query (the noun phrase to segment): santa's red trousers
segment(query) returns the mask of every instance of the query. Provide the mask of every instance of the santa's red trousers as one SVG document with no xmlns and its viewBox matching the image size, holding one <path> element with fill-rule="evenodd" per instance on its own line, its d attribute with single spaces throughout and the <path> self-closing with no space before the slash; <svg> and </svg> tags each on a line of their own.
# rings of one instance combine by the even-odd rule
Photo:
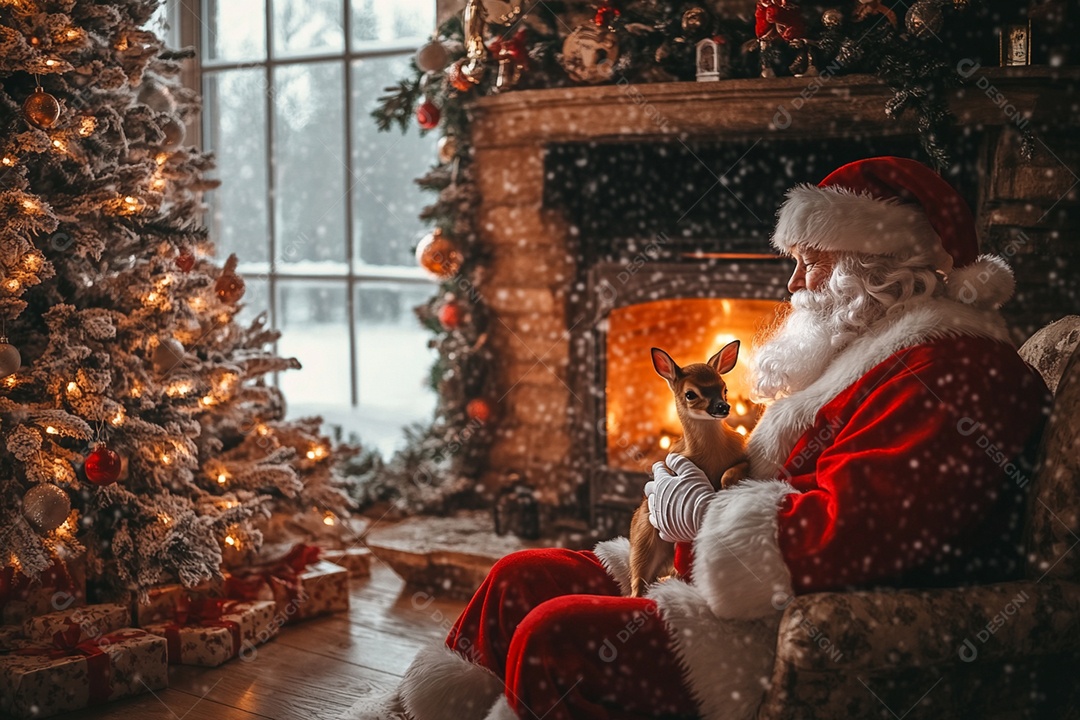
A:
<svg viewBox="0 0 1080 720">
<path fill-rule="evenodd" d="M 592 552 L 557 549 L 540 549 L 515 552 L 496 563 L 447 637 L 447 646 L 472 662 L 487 668 L 505 681 L 507 699 L 519 718 L 553 720 L 637 720 L 645 718 L 697 718 L 696 706 L 686 685 L 667 629 L 653 600 L 621 597 L 618 586 Z"/>
</svg>

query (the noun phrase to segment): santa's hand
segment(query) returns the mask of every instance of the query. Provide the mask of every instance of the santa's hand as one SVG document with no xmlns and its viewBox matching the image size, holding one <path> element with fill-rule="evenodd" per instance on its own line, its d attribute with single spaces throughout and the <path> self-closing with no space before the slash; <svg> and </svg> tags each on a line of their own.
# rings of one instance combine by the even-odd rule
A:
<svg viewBox="0 0 1080 720">
<path fill-rule="evenodd" d="M 670 453 L 665 462 L 657 462 L 653 467 L 653 478 L 644 488 L 648 503 L 650 523 L 659 531 L 660 538 L 669 542 L 691 542 L 695 537 L 703 519 L 707 506 L 716 494 L 705 474 L 687 458 L 675 453 Z"/>
</svg>

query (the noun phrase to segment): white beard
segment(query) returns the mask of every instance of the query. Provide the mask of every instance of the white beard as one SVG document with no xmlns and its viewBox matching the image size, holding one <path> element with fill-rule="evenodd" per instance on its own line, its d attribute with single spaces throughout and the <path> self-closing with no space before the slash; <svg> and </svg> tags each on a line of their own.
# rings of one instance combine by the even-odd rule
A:
<svg viewBox="0 0 1080 720">
<path fill-rule="evenodd" d="M 860 301 L 838 295 L 830 287 L 817 291 L 801 290 L 794 293 L 791 299 L 792 310 L 772 335 L 755 349 L 753 363 L 754 374 L 751 398 L 756 402 L 767 403 L 803 390 L 820 377 L 836 356 L 881 316 L 882 308 L 877 303 Z"/>
</svg>

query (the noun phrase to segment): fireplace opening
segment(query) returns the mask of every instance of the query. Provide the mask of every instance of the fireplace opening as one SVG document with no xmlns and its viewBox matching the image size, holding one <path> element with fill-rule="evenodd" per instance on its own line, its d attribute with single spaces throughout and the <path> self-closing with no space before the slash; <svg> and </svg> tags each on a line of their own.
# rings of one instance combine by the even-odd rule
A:
<svg viewBox="0 0 1080 720">
<path fill-rule="evenodd" d="M 738 339 L 741 343 L 739 362 L 725 377 L 732 412 L 724 422 L 744 435 L 754 428 L 761 408 L 750 400 L 749 362 L 753 352 L 755 337 L 772 324 L 782 304 L 774 300 L 735 298 L 674 298 L 647 302 L 613 309 L 607 317 L 605 407 L 606 463 L 612 469 L 642 472 L 664 457 L 682 432 L 674 398 L 666 383 L 654 370 L 649 349 L 656 346 L 664 350 L 681 366 L 704 362 L 728 342 Z"/>
</svg>

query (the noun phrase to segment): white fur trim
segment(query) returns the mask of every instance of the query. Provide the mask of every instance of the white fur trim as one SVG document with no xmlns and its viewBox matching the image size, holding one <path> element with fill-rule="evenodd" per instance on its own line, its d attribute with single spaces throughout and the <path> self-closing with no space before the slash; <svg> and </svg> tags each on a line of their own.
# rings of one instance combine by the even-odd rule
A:
<svg viewBox="0 0 1080 720">
<path fill-rule="evenodd" d="M 630 545 L 627 537 L 618 537 L 611 540 L 600 542 L 594 547 L 594 551 L 607 572 L 618 584 L 623 595 L 629 596 L 631 589 L 629 565 L 629 559 Z"/>
<path fill-rule="evenodd" d="M 992 255 L 980 255 L 974 263 L 954 270 L 948 275 L 947 282 L 949 296 L 962 303 L 982 308 L 998 308 L 1013 295 L 1015 288 L 1015 280 L 1012 270 L 1003 258 Z"/>
<path fill-rule="evenodd" d="M 661 616 L 668 626 L 672 641 L 684 670 L 684 678 L 692 693 L 704 720 L 747 720 L 753 718 L 767 688 L 773 669 L 780 613 L 754 621 L 731 620 L 716 617 L 705 598 L 697 588 L 682 581 L 672 579 L 653 586 L 647 596 L 657 602 Z"/>
<path fill-rule="evenodd" d="M 833 360 L 821 377 L 805 389 L 773 403 L 765 412 L 752 433 L 747 446 L 750 463 L 750 478 L 774 478 L 783 472 L 783 466 L 796 442 L 812 426 L 815 416 L 822 407 L 858 380 L 869 370 L 900 350 L 946 337 L 967 336 L 982 337 L 1009 342 L 1010 338 L 1004 320 L 997 311 L 953 301 L 947 298 L 924 298 L 909 303 L 904 312 L 883 319 L 871 327 Z"/>
<path fill-rule="evenodd" d="M 935 267 L 946 272 L 952 268 L 952 258 L 943 248 L 941 241 L 922 208 L 917 205 L 882 199 L 840 187 L 819 188 L 813 185 L 800 185 L 789 190 L 785 201 L 778 212 L 778 221 L 772 240 L 774 247 L 786 253 L 797 244 L 828 250 L 885 255 L 907 255 L 918 251 L 934 253 Z"/>
<path fill-rule="evenodd" d="M 508 701 L 505 696 L 501 696 L 495 702 L 488 713 L 483 720 L 518 720 L 518 716 L 514 712 L 510 706 Z"/>
<path fill-rule="evenodd" d="M 410 720 L 405 714 L 397 690 L 385 694 L 369 696 L 361 699 L 339 716 L 338 720 Z"/>
<path fill-rule="evenodd" d="M 694 543 L 693 578 L 713 613 L 723 619 L 754 620 L 777 612 L 776 596 L 789 597 L 792 592 L 791 577 L 780 551 L 778 539 L 778 511 L 784 496 L 798 492 L 787 483 L 773 480 L 749 480 L 717 493 L 708 508 Z"/>
<path fill-rule="evenodd" d="M 403 704 L 409 716 L 414 720 L 466 720 L 483 718 L 485 712 L 494 698 L 503 691 L 503 682 L 488 670 L 467 660 L 444 645 L 440 644 L 421 649 L 406 672 L 399 689 Z"/>
</svg>

